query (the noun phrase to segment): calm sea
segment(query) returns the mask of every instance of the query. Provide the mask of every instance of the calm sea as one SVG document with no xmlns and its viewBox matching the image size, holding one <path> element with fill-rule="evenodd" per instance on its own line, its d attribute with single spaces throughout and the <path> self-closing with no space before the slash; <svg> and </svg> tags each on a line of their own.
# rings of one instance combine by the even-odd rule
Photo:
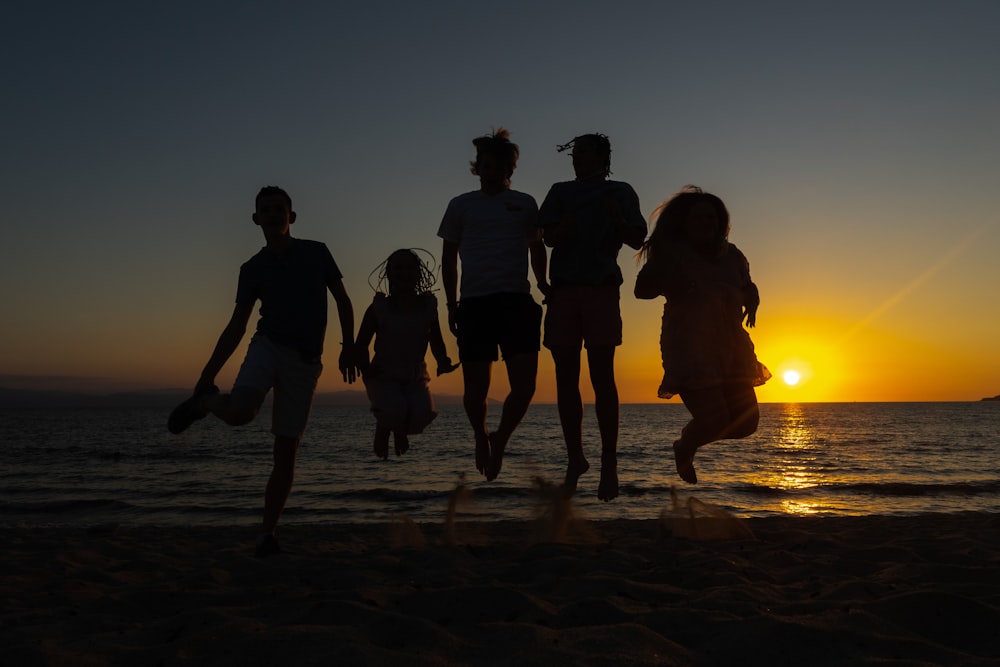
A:
<svg viewBox="0 0 1000 667">
<path fill-rule="evenodd" d="M 927 512 L 1000 511 L 1000 402 L 907 403 L 763 404 L 759 432 L 747 440 L 718 442 L 701 450 L 696 460 L 700 483 L 688 487 L 677 478 L 669 448 L 688 416 L 682 404 L 622 405 L 619 456 L 621 496 L 610 504 L 596 500 L 599 442 L 592 406 L 586 406 L 585 440 L 592 469 L 582 480 L 574 507 L 586 519 L 655 518 L 669 503 L 671 488 L 745 517 L 785 514 L 838 515 L 903 515 Z M 209 417 L 178 437 L 165 431 L 166 411 L 145 409 L 0 410 L 0 525 L 256 525 L 270 463 L 269 415 L 263 413 L 257 423 L 233 430 Z M 533 405 L 511 442 L 500 479 L 488 484 L 474 469 L 470 430 L 460 406 L 442 406 L 439 418 L 421 435 L 413 437 L 409 454 L 382 462 L 371 455 L 372 417 L 365 407 L 316 407 L 300 451 L 297 479 L 282 523 L 312 524 L 391 521 L 403 516 L 419 522 L 443 521 L 451 492 L 464 479 L 473 496 L 462 508 L 462 518 L 489 520 L 531 519 L 538 508 L 534 479 L 560 482 L 566 459 L 555 405 Z"/>
</svg>

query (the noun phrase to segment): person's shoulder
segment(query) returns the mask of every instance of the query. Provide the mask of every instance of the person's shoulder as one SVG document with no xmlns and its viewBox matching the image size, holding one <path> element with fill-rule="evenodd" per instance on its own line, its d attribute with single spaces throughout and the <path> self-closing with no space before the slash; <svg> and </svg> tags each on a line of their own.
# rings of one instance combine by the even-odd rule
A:
<svg viewBox="0 0 1000 667">
<path fill-rule="evenodd" d="M 241 265 L 241 269 L 247 268 L 251 268 L 259 263 L 265 259 L 266 248 L 262 247 L 253 255 L 248 259 Z"/>
<path fill-rule="evenodd" d="M 508 210 L 515 211 L 525 210 L 532 211 L 537 211 L 537 203 L 533 196 L 526 193 L 514 190 L 507 190 L 503 197 L 504 203 Z"/>
<path fill-rule="evenodd" d="M 634 189 L 629 183 L 624 181 L 608 180 L 607 183 L 614 188 L 620 190 L 632 193 L 634 194 Z"/>
<path fill-rule="evenodd" d="M 461 205 L 479 200 L 484 196 L 481 190 L 475 190 L 463 193 L 452 198 L 449 203 L 449 206 L 456 205 Z"/>
<path fill-rule="evenodd" d="M 723 253 L 729 258 L 729 261 L 734 262 L 740 265 L 749 265 L 749 261 L 744 253 L 734 244 L 728 241 L 725 242 Z"/>
<path fill-rule="evenodd" d="M 528 202 L 535 202 L 535 198 L 531 195 L 527 193 L 518 190 L 509 189 L 507 192 L 507 197 L 511 199 L 522 200 Z"/>
<path fill-rule="evenodd" d="M 324 242 L 313 240 L 295 238 L 297 252 L 298 252 L 311 258 L 315 258 L 323 260 L 332 259 L 332 254 L 328 246 Z"/>
<path fill-rule="evenodd" d="M 304 239 L 295 237 L 295 242 L 299 247 L 308 250 L 314 251 L 329 250 L 324 242 L 308 239 Z"/>
<path fill-rule="evenodd" d="M 546 201 L 550 201 L 571 196 L 573 192 L 578 185 L 578 181 L 563 181 L 559 182 L 556 182 L 551 185 L 545 198 Z"/>
</svg>

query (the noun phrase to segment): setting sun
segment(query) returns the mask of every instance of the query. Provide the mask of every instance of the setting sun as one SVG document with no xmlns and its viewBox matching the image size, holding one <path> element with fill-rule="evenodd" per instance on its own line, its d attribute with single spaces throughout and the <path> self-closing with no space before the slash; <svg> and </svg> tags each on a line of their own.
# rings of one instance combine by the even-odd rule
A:
<svg viewBox="0 0 1000 667">
<path fill-rule="evenodd" d="M 800 380 L 800 375 L 797 371 L 793 370 L 786 370 L 783 375 L 783 379 L 786 384 L 790 386 L 796 385 Z"/>
</svg>

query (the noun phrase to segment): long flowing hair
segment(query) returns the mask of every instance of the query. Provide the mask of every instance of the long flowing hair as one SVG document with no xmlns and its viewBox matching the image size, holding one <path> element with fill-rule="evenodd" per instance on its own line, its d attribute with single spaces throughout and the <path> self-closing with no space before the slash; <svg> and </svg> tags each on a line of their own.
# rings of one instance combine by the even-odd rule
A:
<svg viewBox="0 0 1000 667">
<path fill-rule="evenodd" d="M 651 223 L 655 226 L 637 254 L 640 259 L 648 261 L 651 253 L 653 254 L 667 243 L 679 243 L 686 242 L 686 233 L 685 226 L 689 213 L 694 206 L 700 203 L 707 203 L 714 208 L 720 223 L 714 242 L 714 249 L 719 252 L 727 241 L 730 230 L 730 216 L 725 204 L 718 196 L 705 192 L 697 186 L 687 185 L 655 209 L 651 216 Z"/>
</svg>

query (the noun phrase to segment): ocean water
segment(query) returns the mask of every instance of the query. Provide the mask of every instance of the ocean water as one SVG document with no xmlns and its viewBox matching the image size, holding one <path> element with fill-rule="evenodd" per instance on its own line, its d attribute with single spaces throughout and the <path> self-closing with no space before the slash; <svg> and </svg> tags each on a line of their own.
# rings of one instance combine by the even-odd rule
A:
<svg viewBox="0 0 1000 667">
<path fill-rule="evenodd" d="M 672 486 L 684 498 L 692 496 L 743 517 L 779 515 L 904 515 L 966 511 L 1000 512 L 1000 402 L 902 403 L 763 404 L 760 428 L 752 438 L 710 444 L 696 456 L 699 485 L 686 485 L 676 476 L 670 445 L 689 416 L 681 404 L 622 405 L 619 450 L 620 497 L 607 504 L 596 499 L 600 447 L 592 405 L 585 408 L 584 436 L 591 469 L 582 479 L 573 507 L 587 520 L 656 518 L 669 505 Z M 252 425 L 232 429 L 209 417 L 177 437 L 165 430 L 167 411 L 150 409 L 0 410 L 0 526 L 139 524 L 144 525 L 257 525 L 272 454 L 266 412 Z M 541 505 L 536 479 L 558 484 L 564 474 L 565 456 L 556 406 L 533 405 L 510 443 L 500 478 L 488 483 L 474 470 L 471 432 L 461 406 L 442 406 L 437 420 L 421 435 L 413 436 L 409 453 L 383 462 L 372 455 L 373 417 L 363 407 L 316 407 L 300 450 L 296 481 L 282 523 L 315 524 L 394 521 L 403 516 L 418 522 L 444 521 L 450 497 L 458 484 L 465 484 L 471 497 L 460 506 L 460 519 L 521 520 L 533 518 Z"/>
</svg>

